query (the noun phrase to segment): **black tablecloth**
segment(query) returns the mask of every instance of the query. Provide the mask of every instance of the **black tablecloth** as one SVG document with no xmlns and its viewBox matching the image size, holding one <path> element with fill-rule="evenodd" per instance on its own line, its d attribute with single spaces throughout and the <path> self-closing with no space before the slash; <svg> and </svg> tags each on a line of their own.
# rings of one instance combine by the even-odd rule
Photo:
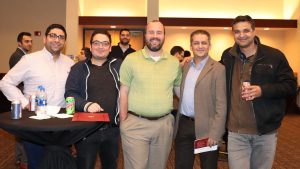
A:
<svg viewBox="0 0 300 169">
<path fill-rule="evenodd" d="M 38 120 L 27 118 L 30 116 L 36 115 L 33 112 L 23 111 L 22 118 L 17 120 L 10 119 L 10 112 L 0 113 L 0 128 L 1 128 L 16 136 L 28 141 L 45 146 L 45 154 L 42 163 L 42 169 L 75 169 L 76 165 L 74 160 L 71 155 L 69 150 L 69 146 L 73 144 L 97 130 L 104 123 L 94 122 L 72 122 L 72 118 L 68 118 L 64 119 L 54 118 L 42 120 Z"/>
</svg>

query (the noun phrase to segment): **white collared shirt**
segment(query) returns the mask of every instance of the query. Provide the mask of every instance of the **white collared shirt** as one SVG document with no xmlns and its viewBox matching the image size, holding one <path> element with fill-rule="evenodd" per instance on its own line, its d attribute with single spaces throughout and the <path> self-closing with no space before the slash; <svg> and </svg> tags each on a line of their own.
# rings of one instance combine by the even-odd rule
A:
<svg viewBox="0 0 300 169">
<path fill-rule="evenodd" d="M 61 54 L 55 62 L 51 53 L 45 48 L 41 50 L 24 56 L 3 78 L 0 82 L 0 88 L 3 93 L 9 101 L 16 100 L 20 100 L 23 108 L 30 102 L 28 100 L 31 94 L 36 94 L 37 86 L 42 85 L 45 87 L 47 96 L 47 104 L 49 105 L 65 107 L 64 92 L 65 94 L 65 85 L 71 66 L 75 63 L 65 55 Z M 24 91 L 23 89 L 24 96 L 22 93 L 16 86 L 22 82 L 24 82 Z"/>
</svg>

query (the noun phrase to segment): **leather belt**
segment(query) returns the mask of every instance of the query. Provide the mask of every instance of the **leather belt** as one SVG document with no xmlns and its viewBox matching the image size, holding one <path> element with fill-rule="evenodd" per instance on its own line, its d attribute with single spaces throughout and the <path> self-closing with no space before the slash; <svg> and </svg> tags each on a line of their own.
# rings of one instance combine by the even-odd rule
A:
<svg viewBox="0 0 300 169">
<path fill-rule="evenodd" d="M 170 114 L 168 113 L 162 116 L 156 117 L 148 117 L 141 115 L 138 114 L 134 112 L 130 111 L 128 111 L 128 113 L 140 118 L 144 118 L 148 120 L 157 120 L 168 115 Z"/>
<path fill-rule="evenodd" d="M 181 118 L 182 117 L 191 121 L 194 121 L 194 118 L 192 117 L 187 116 L 183 114 L 181 114 Z"/>
</svg>

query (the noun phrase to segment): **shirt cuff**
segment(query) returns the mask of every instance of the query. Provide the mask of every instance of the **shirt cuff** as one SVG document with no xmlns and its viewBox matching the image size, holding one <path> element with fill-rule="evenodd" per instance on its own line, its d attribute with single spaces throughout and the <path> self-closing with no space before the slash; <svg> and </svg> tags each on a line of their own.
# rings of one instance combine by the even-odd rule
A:
<svg viewBox="0 0 300 169">
<path fill-rule="evenodd" d="M 88 112 L 87 109 L 93 102 L 89 102 L 85 104 L 84 108 L 84 112 Z"/>
</svg>

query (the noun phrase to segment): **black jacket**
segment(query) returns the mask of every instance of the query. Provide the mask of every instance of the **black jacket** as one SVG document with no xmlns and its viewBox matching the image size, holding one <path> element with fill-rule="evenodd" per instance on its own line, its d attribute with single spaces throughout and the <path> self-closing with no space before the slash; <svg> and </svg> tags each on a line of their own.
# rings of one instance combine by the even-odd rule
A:
<svg viewBox="0 0 300 169">
<path fill-rule="evenodd" d="M 256 41 L 258 46 L 257 50 L 257 54 L 251 71 L 251 84 L 260 86 L 262 93 L 261 97 L 256 98 L 252 101 L 257 127 L 259 134 L 265 134 L 269 132 L 273 131 L 280 127 L 283 118 L 285 113 L 286 98 L 287 96 L 296 94 L 297 87 L 297 83 L 293 73 L 293 71 L 289 65 L 287 60 L 282 52 L 277 49 L 261 44 L 258 39 Z M 229 48 L 224 51 L 221 58 L 221 63 L 225 66 L 226 70 L 227 98 L 227 116 L 231 110 L 231 99 L 230 99 L 232 90 L 240 90 L 238 89 L 232 89 L 232 75 L 235 57 L 240 57 L 241 54 L 237 45 L 236 44 L 231 48 Z"/>
<path fill-rule="evenodd" d="M 77 63 L 73 66 L 72 67 L 66 82 L 65 91 L 65 98 L 68 97 L 74 97 L 75 99 L 75 107 L 77 111 L 84 111 L 84 107 L 89 101 L 88 102 L 87 86 L 87 82 L 90 74 L 90 70 L 89 65 L 91 65 L 91 60 L 89 59 L 84 60 L 86 61 L 81 61 Z M 110 116 L 110 121 L 116 123 L 114 124 L 118 124 L 119 104 L 119 96 L 120 98 L 119 88 L 120 84 L 119 79 L 119 71 L 121 63 L 121 61 L 114 58 L 109 57 L 107 61 L 109 65 L 110 72 L 114 79 L 116 83 L 115 86 L 118 91 L 117 107 L 115 112 L 116 113 L 108 115 Z"/>
<path fill-rule="evenodd" d="M 10 69 L 16 65 L 25 54 L 20 48 L 17 48 L 16 50 L 11 56 L 9 60 L 9 63 Z"/>
<path fill-rule="evenodd" d="M 123 52 L 120 46 L 119 47 L 119 43 L 118 45 L 114 46 L 113 45 L 110 53 L 110 56 L 118 59 L 124 60 L 127 55 L 136 51 L 135 49 L 131 48 L 130 44 L 129 47 L 123 54 Z"/>
</svg>

